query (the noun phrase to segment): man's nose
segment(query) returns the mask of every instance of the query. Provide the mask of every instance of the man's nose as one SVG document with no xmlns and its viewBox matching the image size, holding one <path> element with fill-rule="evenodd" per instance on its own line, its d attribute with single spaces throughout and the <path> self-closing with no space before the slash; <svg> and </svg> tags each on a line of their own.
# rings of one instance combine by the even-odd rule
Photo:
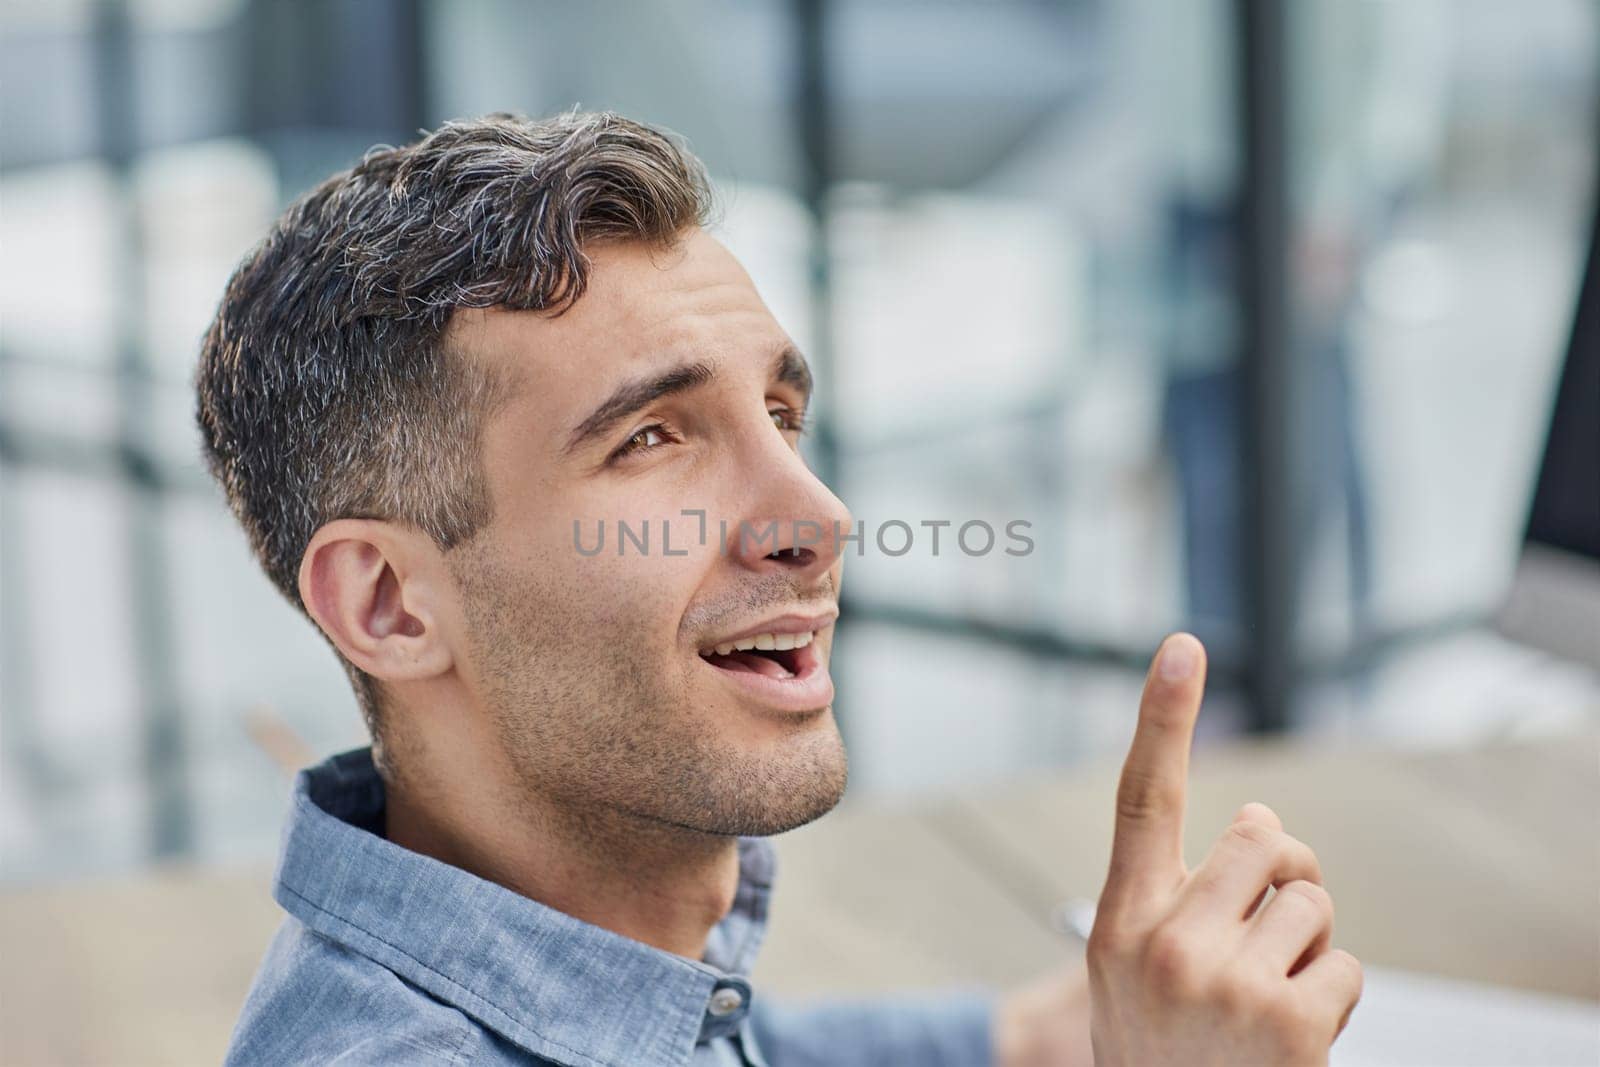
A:
<svg viewBox="0 0 1600 1067">
<path fill-rule="evenodd" d="M 782 438 L 771 434 L 771 440 L 749 455 L 750 461 L 743 473 L 755 490 L 736 530 L 730 532 L 729 552 L 751 569 L 772 572 L 787 572 L 804 581 L 817 580 L 832 567 L 855 532 L 850 512 Z"/>
</svg>

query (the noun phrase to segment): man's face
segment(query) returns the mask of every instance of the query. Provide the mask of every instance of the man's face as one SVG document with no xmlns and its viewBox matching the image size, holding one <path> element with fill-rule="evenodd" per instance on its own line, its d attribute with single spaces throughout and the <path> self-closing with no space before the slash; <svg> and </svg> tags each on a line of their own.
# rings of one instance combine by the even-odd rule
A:
<svg viewBox="0 0 1600 1067">
<path fill-rule="evenodd" d="M 740 266 L 718 242 L 695 228 L 671 251 L 618 242 L 588 248 L 593 266 L 588 291 L 561 316 L 494 310 L 457 313 L 448 341 L 514 383 L 516 395 L 488 421 L 482 449 L 494 506 L 494 520 L 472 541 L 446 556 L 460 593 L 458 670 L 487 710 L 523 790 L 578 812 L 603 808 L 715 834 L 771 834 L 797 826 L 831 809 L 845 788 L 846 760 L 831 709 L 833 689 L 828 673 L 842 562 L 832 531 L 850 528 L 849 512 L 806 467 L 797 450 L 798 423 L 808 400 L 810 374 Z M 767 632 L 794 649 L 715 651 Z"/>
</svg>

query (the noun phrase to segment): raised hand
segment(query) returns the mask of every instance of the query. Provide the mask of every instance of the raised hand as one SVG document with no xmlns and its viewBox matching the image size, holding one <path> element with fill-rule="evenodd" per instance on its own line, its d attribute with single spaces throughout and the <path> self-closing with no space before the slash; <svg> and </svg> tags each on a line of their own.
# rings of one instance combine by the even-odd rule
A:
<svg viewBox="0 0 1600 1067">
<path fill-rule="evenodd" d="M 1196 871 L 1186 870 L 1181 853 L 1189 753 L 1204 686 L 1205 658 L 1201 643 L 1186 633 L 1165 640 L 1148 675 L 1135 734 L 1119 783 L 1111 864 L 1088 947 L 1091 1035 L 1096 1067 L 1326 1064 L 1330 1045 L 1342 1030 L 1362 990 L 1362 970 L 1354 956 L 1329 946 L 1334 911 L 1312 849 L 1284 832 L 1279 818 L 1262 804 L 1245 804 Z M 1262 906 L 1269 886 L 1278 891 Z"/>
</svg>

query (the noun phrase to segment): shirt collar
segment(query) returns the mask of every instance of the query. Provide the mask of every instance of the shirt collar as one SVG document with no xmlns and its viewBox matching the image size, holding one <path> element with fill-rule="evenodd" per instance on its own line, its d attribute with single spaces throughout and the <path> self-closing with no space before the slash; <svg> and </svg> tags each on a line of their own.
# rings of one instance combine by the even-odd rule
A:
<svg viewBox="0 0 1600 1067">
<path fill-rule="evenodd" d="M 689 960 L 590 924 L 459 869 L 395 845 L 382 836 L 384 789 L 367 748 L 337 755 L 297 775 L 274 894 L 285 909 L 315 931 L 363 954 L 529 1051 L 562 1064 L 649 1067 L 688 1064 L 697 1043 L 737 1030 L 750 1008 L 749 973 L 764 933 L 775 863 L 772 847 L 764 838 L 739 838 L 740 877 L 731 911 L 711 932 L 703 961 Z"/>
</svg>

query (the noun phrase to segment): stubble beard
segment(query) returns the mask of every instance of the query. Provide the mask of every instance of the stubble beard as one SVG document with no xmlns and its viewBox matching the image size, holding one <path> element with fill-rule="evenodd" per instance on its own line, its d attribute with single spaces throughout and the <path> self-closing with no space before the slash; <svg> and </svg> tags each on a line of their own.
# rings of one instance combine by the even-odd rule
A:
<svg viewBox="0 0 1600 1067">
<path fill-rule="evenodd" d="M 523 802 L 546 818 L 557 813 L 578 830 L 598 833 L 632 821 L 643 832 L 653 830 L 721 837 L 774 835 L 803 825 L 830 811 L 842 797 L 848 772 L 842 740 L 833 721 L 795 720 L 791 735 L 771 743 L 763 754 L 745 752 L 718 736 L 710 713 L 699 717 L 681 665 L 658 653 L 630 656 L 643 626 L 619 617 L 598 633 L 591 591 L 541 587 L 536 579 L 472 551 L 454 566 L 472 636 L 472 649 L 490 715 Z"/>
</svg>

